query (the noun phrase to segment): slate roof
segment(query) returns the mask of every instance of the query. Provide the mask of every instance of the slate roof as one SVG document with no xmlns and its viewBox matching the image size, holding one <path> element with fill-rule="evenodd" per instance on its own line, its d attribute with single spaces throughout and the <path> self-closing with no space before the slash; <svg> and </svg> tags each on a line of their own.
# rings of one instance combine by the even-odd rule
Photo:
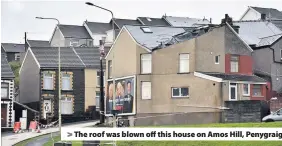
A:
<svg viewBox="0 0 282 146">
<path fill-rule="evenodd" d="M 282 12 L 278 11 L 277 9 L 269 8 L 255 7 L 251 7 L 257 11 L 262 14 L 266 14 L 267 15 L 265 16 L 269 18 L 270 15 L 270 18 L 279 19 L 282 19 Z"/>
<path fill-rule="evenodd" d="M 58 67 L 58 48 L 56 47 L 33 47 L 31 49 L 40 65 L 41 68 L 54 68 Z M 83 63 L 73 49 L 68 47 L 61 47 L 61 67 L 80 68 L 81 68 L 85 67 Z"/>
<path fill-rule="evenodd" d="M 165 42 L 169 40 L 175 35 L 182 33 L 183 33 L 186 31 L 182 28 L 171 27 L 155 26 L 135 26 L 125 25 L 125 27 L 136 41 L 138 43 L 142 46 L 143 46 L 151 50 L 155 49 L 158 46 L 163 42 Z M 149 27 L 152 32 L 153 33 L 144 33 L 142 29 L 141 28 L 144 27 Z"/>
<path fill-rule="evenodd" d="M 173 26 L 178 27 L 193 27 L 198 25 L 196 24 L 210 24 L 210 22 L 206 19 L 191 18 L 187 17 L 181 17 L 167 16 L 163 16 L 163 18 Z"/>
<path fill-rule="evenodd" d="M 120 19 L 114 18 L 114 21 L 117 26 L 118 24 L 119 29 L 120 29 L 125 25 L 142 25 L 138 20 L 126 19 Z"/>
<path fill-rule="evenodd" d="M 137 18 L 143 25 L 156 26 L 169 26 L 171 25 L 162 18 L 157 18 L 143 17 L 139 17 Z"/>
<path fill-rule="evenodd" d="M 1 78 L 13 78 L 15 77 L 13 72 L 7 60 L 5 51 L 4 51 L 2 47 L 1 48 Z"/>
<path fill-rule="evenodd" d="M 280 28 L 281 31 L 282 29 L 282 20 L 272 20 L 271 23 L 273 23 L 276 27 Z"/>
<path fill-rule="evenodd" d="M 239 81 L 254 82 L 266 82 L 266 80 L 255 75 L 251 75 L 235 74 L 228 74 L 224 73 L 210 72 L 199 72 L 210 76 L 211 76 L 223 79 L 224 80 L 235 81 Z"/>
<path fill-rule="evenodd" d="M 12 52 L 16 53 L 19 52 L 17 53 L 21 52 L 25 52 L 25 45 L 23 44 L 9 43 L 3 43 L 1 44 L 5 51 L 5 52 L 9 53 L 7 52 Z"/>
<path fill-rule="evenodd" d="M 61 25 L 63 24 L 59 25 L 59 29 L 60 29 L 65 38 L 71 38 L 86 39 L 91 39 L 91 37 L 84 26 L 70 25 Z"/>
<path fill-rule="evenodd" d="M 85 23 L 88 27 L 92 33 L 102 34 L 106 34 L 106 30 L 107 31 L 112 29 L 112 25 L 109 23 L 92 22 L 87 22 L 87 20 Z"/>
<path fill-rule="evenodd" d="M 28 43 L 30 47 L 50 47 L 50 45 L 49 41 L 41 40 L 27 40 Z"/>
<path fill-rule="evenodd" d="M 272 37 L 270 36 L 272 36 L 282 34 L 282 30 L 281 30 L 275 25 L 271 22 L 267 21 L 254 20 L 256 21 L 238 21 L 233 22 L 233 24 L 239 26 L 239 34 L 238 34 L 244 41 L 250 45 L 255 45 L 258 47 L 262 45 L 271 45 L 274 41 L 278 39 L 277 37 Z M 265 40 L 266 37 L 270 37 L 270 39 Z"/>
<path fill-rule="evenodd" d="M 86 68 L 94 68 L 99 69 L 100 67 L 100 52 L 99 47 L 89 47 L 85 48 L 77 47 L 79 48 L 74 48 L 76 52 L 81 59 L 84 63 Z M 106 54 L 107 54 L 110 49 L 110 47 L 105 47 L 104 50 Z M 106 63 L 107 62 L 103 61 L 103 67 L 106 68 Z"/>
</svg>

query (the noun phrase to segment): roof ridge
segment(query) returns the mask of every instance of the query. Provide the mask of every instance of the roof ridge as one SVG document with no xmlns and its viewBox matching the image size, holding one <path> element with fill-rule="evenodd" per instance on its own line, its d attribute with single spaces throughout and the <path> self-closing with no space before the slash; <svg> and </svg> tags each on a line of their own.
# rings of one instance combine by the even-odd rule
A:
<svg viewBox="0 0 282 146">
<path fill-rule="evenodd" d="M 271 37 L 275 36 L 282 35 L 282 33 L 278 33 L 280 34 L 276 34 L 264 37 L 260 37 L 259 39 L 261 39 Z"/>
</svg>

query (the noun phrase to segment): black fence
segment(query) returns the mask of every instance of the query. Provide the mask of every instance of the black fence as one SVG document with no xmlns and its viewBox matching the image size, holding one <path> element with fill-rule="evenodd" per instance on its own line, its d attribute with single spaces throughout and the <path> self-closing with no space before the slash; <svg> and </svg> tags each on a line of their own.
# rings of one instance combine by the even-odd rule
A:
<svg viewBox="0 0 282 146">
<path fill-rule="evenodd" d="M 224 111 L 223 114 L 223 122 L 227 123 L 231 123 L 250 122 L 261 122 L 262 118 L 270 114 L 270 108 L 267 102 L 266 101 L 254 100 L 245 100 L 241 101 L 225 101 L 225 107 L 229 108 L 229 109 Z"/>
</svg>

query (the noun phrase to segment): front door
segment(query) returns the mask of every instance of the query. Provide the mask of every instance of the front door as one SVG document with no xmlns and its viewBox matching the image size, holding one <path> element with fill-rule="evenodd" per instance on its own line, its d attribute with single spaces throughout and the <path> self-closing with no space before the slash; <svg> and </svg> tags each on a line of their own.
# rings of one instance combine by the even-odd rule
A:
<svg viewBox="0 0 282 146">
<path fill-rule="evenodd" d="M 47 113 L 51 113 L 52 107 L 50 98 L 49 100 L 44 100 L 43 105 L 44 105 L 43 114 L 44 119 L 48 118 L 47 117 Z"/>
<path fill-rule="evenodd" d="M 235 83 L 230 83 L 229 99 L 232 100 L 237 100 L 237 84 Z"/>
<path fill-rule="evenodd" d="M 1 104 L 1 127 L 6 127 L 7 125 L 7 104 Z"/>
</svg>

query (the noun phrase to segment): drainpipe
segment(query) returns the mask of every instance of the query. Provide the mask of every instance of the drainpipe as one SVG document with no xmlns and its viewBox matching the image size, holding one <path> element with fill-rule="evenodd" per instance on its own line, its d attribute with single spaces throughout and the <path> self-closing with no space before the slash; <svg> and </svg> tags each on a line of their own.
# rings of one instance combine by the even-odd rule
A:
<svg viewBox="0 0 282 146">
<path fill-rule="evenodd" d="M 223 86 L 224 82 L 220 82 L 220 90 L 219 88 L 220 92 L 219 90 L 220 96 L 220 103 L 221 107 L 225 107 L 224 103 L 223 92 Z M 226 111 L 222 110 L 221 113 L 220 123 L 223 123 L 224 121 L 224 112 Z"/>
</svg>

